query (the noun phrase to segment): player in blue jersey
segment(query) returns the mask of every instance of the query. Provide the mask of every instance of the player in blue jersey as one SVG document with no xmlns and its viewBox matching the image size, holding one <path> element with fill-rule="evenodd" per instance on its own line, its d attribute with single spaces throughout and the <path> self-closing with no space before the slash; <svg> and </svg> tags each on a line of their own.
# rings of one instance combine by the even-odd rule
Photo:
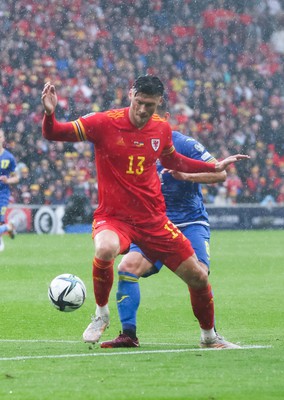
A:
<svg viewBox="0 0 284 400">
<path fill-rule="evenodd" d="M 9 151 L 4 148 L 5 135 L 3 129 L 0 128 L 0 251 L 4 251 L 4 242 L 2 236 L 6 231 L 13 240 L 15 235 L 15 231 L 14 226 L 12 222 L 5 224 L 5 214 L 9 203 L 10 193 L 10 185 L 19 183 L 19 179 L 15 171 L 16 167 L 16 162 L 14 157 Z"/>
<path fill-rule="evenodd" d="M 216 183 L 226 181 L 226 171 L 217 174 L 209 173 L 187 174 L 174 171 L 167 171 L 158 163 L 157 168 L 162 184 L 162 190 L 166 203 L 168 217 L 182 232 L 190 241 L 198 259 L 199 264 L 209 272 L 210 262 L 210 254 L 209 250 L 210 234 L 208 215 L 203 202 L 201 183 Z M 119 273 L 119 278 L 117 296 L 117 304 L 120 320 L 122 324 L 122 333 L 115 339 L 101 343 L 101 348 L 130 347 L 138 347 L 139 343 L 136 333 L 136 316 L 140 301 L 139 277 L 147 277 L 160 271 L 162 263 L 158 261 L 153 263 L 146 258 L 138 246 L 132 243 L 129 253 L 123 257 L 118 267 Z M 197 141 L 174 130 L 173 135 L 174 145 L 178 152 L 188 157 L 208 162 L 215 162 L 214 157 Z M 201 347 L 208 348 L 238 348 L 238 346 L 226 341 L 217 334 L 218 341 L 207 340 L 206 333 L 201 326 Z M 168 117 L 165 107 L 165 102 L 157 109 L 160 116 Z M 193 297 L 191 296 L 192 309 L 196 315 L 196 309 Z"/>
</svg>

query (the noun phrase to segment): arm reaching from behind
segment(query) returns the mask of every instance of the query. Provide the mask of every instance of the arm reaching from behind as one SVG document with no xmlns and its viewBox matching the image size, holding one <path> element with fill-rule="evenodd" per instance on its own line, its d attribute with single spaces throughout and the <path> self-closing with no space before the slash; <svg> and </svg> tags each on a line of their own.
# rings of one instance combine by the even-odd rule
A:
<svg viewBox="0 0 284 400">
<path fill-rule="evenodd" d="M 185 173 L 174 170 L 163 169 L 161 172 L 162 174 L 167 172 L 171 174 L 173 178 L 177 180 L 186 181 L 194 183 L 207 184 L 211 184 L 225 182 L 227 176 L 227 172 L 226 171 L 218 172 L 189 173 Z"/>
</svg>

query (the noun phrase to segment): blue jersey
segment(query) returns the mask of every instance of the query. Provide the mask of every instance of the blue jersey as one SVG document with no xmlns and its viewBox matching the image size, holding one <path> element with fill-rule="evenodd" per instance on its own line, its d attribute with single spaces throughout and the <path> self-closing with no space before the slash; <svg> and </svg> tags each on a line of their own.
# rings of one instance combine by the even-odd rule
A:
<svg viewBox="0 0 284 400">
<path fill-rule="evenodd" d="M 160 176 L 162 185 L 162 192 L 164 196 L 166 204 L 167 215 L 173 223 L 180 227 L 198 223 L 209 226 L 208 215 L 203 202 L 203 198 L 201 190 L 201 185 L 198 183 L 176 180 L 168 173 L 161 174 L 160 172 L 163 168 L 158 161 L 157 168 Z M 179 132 L 173 130 L 173 142 L 177 151 L 187 157 L 211 163 L 214 158 L 201 144 L 191 137 L 186 136 Z"/>
<path fill-rule="evenodd" d="M 14 157 L 9 151 L 4 149 L 4 151 L 0 156 L 0 176 L 5 176 L 9 177 L 11 174 L 15 172 L 16 166 L 16 162 Z M 10 193 L 11 193 L 9 185 L 5 183 L 0 180 L 0 209 L 2 205 L 3 206 L 7 206 L 9 202 Z"/>
</svg>

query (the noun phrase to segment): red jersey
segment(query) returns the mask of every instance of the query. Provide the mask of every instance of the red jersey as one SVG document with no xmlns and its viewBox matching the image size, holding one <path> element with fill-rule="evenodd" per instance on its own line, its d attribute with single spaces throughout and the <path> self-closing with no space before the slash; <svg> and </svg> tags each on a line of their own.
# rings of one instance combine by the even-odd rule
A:
<svg viewBox="0 0 284 400">
<path fill-rule="evenodd" d="M 129 117 L 129 108 L 124 108 L 86 115 L 72 122 L 62 123 L 58 122 L 53 115 L 44 117 L 43 126 L 43 136 L 49 140 L 74 141 L 80 141 L 87 140 L 95 144 L 95 158 L 97 170 L 99 194 L 99 206 L 95 212 L 95 218 L 106 216 L 118 219 L 138 226 L 153 225 L 161 221 L 161 214 L 165 216 L 165 205 L 161 190 L 161 185 L 156 169 L 156 162 L 159 157 L 161 162 L 166 168 L 177 169 L 183 172 L 210 172 L 215 171 L 215 164 L 206 163 L 190 159 L 176 153 L 172 141 L 171 127 L 165 120 L 154 114 L 143 128 L 139 129 L 132 124 Z"/>
<path fill-rule="evenodd" d="M 95 143 L 95 158 L 98 178 L 99 200 L 99 206 L 95 213 L 95 217 L 106 215 L 137 225 L 150 225 L 160 221 L 161 213 L 165 213 L 165 203 L 161 191 L 161 186 L 156 167 L 156 161 L 163 152 L 169 153 L 174 150 L 171 138 L 171 129 L 168 123 L 157 115 L 153 115 L 143 128 L 139 129 L 132 124 L 129 118 L 129 108 L 114 110 L 85 116 L 79 119 L 78 126 L 82 127 L 82 134 L 91 142 Z"/>
</svg>

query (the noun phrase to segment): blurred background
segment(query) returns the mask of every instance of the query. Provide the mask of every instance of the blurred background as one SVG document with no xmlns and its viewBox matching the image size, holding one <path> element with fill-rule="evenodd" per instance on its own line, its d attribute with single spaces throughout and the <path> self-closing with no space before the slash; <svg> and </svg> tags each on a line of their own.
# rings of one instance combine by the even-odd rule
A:
<svg viewBox="0 0 284 400">
<path fill-rule="evenodd" d="M 61 218 L 77 199 L 88 198 L 89 202 L 80 207 L 85 211 L 78 221 L 64 221 L 62 226 L 74 223 L 89 223 L 92 212 L 97 203 L 97 185 L 92 146 L 87 143 L 55 143 L 44 140 L 40 134 L 43 111 L 40 98 L 44 83 L 49 79 L 55 84 L 59 97 L 56 115 L 60 120 L 70 120 L 91 112 L 128 106 L 128 91 L 135 79 L 142 74 L 157 74 L 165 84 L 171 116 L 171 127 L 197 139 L 218 159 L 238 152 L 251 155 L 251 161 L 230 166 L 226 183 L 203 186 L 203 194 L 213 228 L 215 222 L 245 227 L 284 227 L 284 90 L 284 0 L 217 0 L 213 1 L 195 0 L 111 0 L 69 0 L 55 1 L 6 0 L 0 4 L 1 83 L 0 88 L 0 124 L 6 135 L 6 147 L 16 158 L 20 182 L 12 190 L 10 213 L 16 214 L 23 231 L 35 230 L 33 210 L 46 206 L 45 210 L 60 210 Z M 53 214 L 38 219 L 49 233 Z M 231 212 L 224 211 L 227 207 L 236 209 L 237 221 Z M 249 204 L 249 212 L 242 211 Z M 266 209 L 261 213 L 252 210 Z"/>
</svg>

